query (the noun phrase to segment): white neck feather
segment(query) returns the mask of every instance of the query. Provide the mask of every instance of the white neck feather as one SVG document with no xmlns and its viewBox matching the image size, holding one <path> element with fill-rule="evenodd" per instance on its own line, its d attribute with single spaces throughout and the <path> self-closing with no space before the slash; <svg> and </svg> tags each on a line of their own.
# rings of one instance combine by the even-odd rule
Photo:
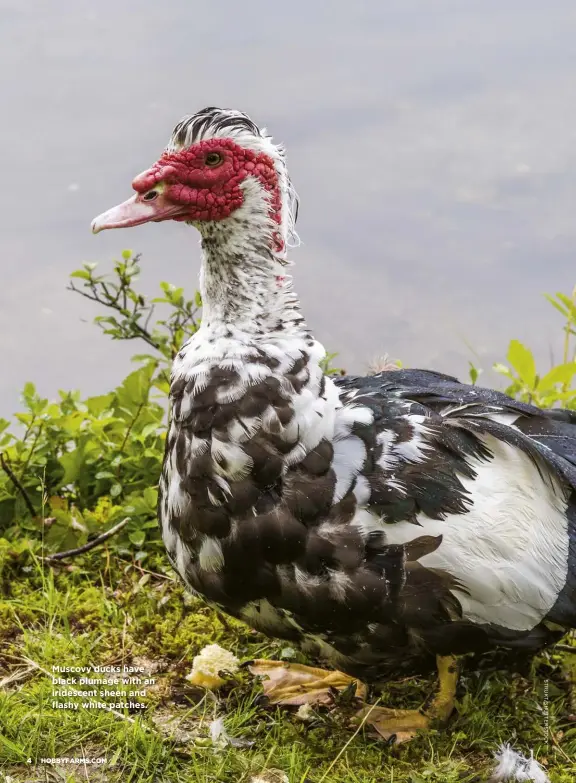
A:
<svg viewBox="0 0 576 783">
<path fill-rule="evenodd" d="M 284 337 L 308 336 L 309 332 L 300 311 L 299 301 L 292 289 L 291 277 L 286 274 L 287 261 L 285 249 L 280 252 L 274 250 L 274 232 L 280 229 L 270 216 L 269 203 L 261 186 L 255 179 L 250 178 L 243 183 L 244 203 L 231 217 L 223 221 L 195 224 L 202 236 L 203 261 L 200 278 L 200 286 L 203 302 L 203 326 L 212 332 L 235 332 L 266 337 L 278 332 Z"/>
</svg>

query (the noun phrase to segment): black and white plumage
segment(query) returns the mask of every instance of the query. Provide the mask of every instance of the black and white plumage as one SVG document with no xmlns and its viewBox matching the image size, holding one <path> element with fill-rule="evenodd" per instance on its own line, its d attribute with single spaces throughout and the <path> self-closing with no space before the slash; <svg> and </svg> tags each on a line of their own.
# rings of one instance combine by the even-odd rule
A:
<svg viewBox="0 0 576 783">
<path fill-rule="evenodd" d="M 193 591 L 268 635 L 289 639 L 346 672 L 373 682 L 429 656 L 518 646 L 536 650 L 576 624 L 576 413 L 541 410 L 490 390 L 463 384 L 448 376 L 423 370 L 400 370 L 334 380 L 320 369 L 325 350 L 308 329 L 286 272 L 286 244 L 293 227 L 295 198 L 287 176 L 284 153 L 242 113 L 210 108 L 180 122 L 161 161 L 134 182 L 139 195 L 94 220 L 94 231 L 172 217 L 190 222 L 201 232 L 203 255 L 201 285 L 204 307 L 201 329 L 183 346 L 174 363 L 171 390 L 172 413 L 160 486 L 159 521 L 172 566 Z M 207 150 L 221 155 L 222 176 L 214 178 Z M 222 211 L 206 213 L 207 203 Z"/>
</svg>

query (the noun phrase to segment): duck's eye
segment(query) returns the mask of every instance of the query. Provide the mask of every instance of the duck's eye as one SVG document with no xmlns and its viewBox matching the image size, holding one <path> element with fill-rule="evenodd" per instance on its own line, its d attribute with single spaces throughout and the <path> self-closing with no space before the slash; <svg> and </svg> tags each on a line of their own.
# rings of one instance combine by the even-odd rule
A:
<svg viewBox="0 0 576 783">
<path fill-rule="evenodd" d="M 143 198 L 144 201 L 151 201 L 157 198 L 159 192 L 155 190 L 151 190 L 144 195 Z"/>
<path fill-rule="evenodd" d="M 205 164 L 210 167 L 215 167 L 221 164 L 223 160 L 223 158 L 221 154 L 217 152 L 209 152 L 205 158 Z"/>
</svg>

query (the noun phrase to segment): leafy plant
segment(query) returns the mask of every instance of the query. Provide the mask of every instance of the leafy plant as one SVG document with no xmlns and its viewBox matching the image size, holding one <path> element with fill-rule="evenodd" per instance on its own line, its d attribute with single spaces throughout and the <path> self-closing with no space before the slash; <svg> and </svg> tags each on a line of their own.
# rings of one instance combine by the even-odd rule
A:
<svg viewBox="0 0 576 783">
<path fill-rule="evenodd" d="M 508 365 L 497 363 L 493 368 L 512 382 L 505 390 L 507 394 L 522 401 L 529 402 L 544 408 L 549 408 L 555 406 L 576 409 L 576 389 L 572 384 L 576 371 L 576 346 L 573 340 L 576 335 L 576 286 L 570 298 L 559 292 L 555 297 L 546 294 L 547 299 L 565 317 L 562 361 L 542 375 L 538 373 L 533 353 L 518 340 L 511 340 L 507 355 Z"/>
<path fill-rule="evenodd" d="M 161 282 L 160 287 L 163 295 L 147 300 L 146 296 L 136 291 L 133 286 L 140 274 L 139 255 L 135 255 L 129 250 L 124 250 L 120 261 L 115 261 L 113 278 L 94 275 L 96 264 L 88 263 L 71 274 L 72 282 L 68 285 L 69 289 L 111 310 L 113 314 L 97 316 L 93 321 L 114 340 L 142 340 L 154 352 L 134 355 L 132 361 L 156 363 L 158 370 L 155 384 L 161 392 L 167 394 L 171 363 L 186 340 L 197 330 L 200 323 L 199 314 L 202 305 L 200 292 L 196 291 L 193 299 L 187 300 L 182 287 L 177 287 L 167 282 Z M 168 306 L 168 317 L 153 319 L 157 304 Z M 82 289 L 75 285 L 75 279 L 83 280 Z"/>
<path fill-rule="evenodd" d="M 0 533 L 10 539 L 26 535 L 43 536 L 49 548 L 64 548 L 84 543 L 90 534 L 102 533 L 102 526 L 129 514 L 133 520 L 124 533 L 133 546 L 142 547 L 150 529 L 156 534 L 155 516 L 157 493 L 156 489 L 165 440 L 165 408 L 150 399 L 155 364 L 148 363 L 130 374 L 113 392 L 81 400 L 78 392 L 61 392 L 59 401 L 50 403 L 38 395 L 33 384 L 26 384 L 23 395 L 24 411 L 15 417 L 26 428 L 22 437 L 5 431 L 1 438 L 3 475 L 0 484 Z M 6 431 L 8 422 L 2 420 L 2 427 Z"/>
<path fill-rule="evenodd" d="M 112 544 L 142 559 L 145 555 L 144 546 L 159 545 L 156 517 L 157 485 L 164 448 L 167 418 L 165 404 L 169 388 L 169 373 L 172 360 L 181 346 L 198 329 L 201 300 L 198 291 L 191 300 L 186 299 L 182 289 L 164 281 L 160 285 L 162 295 L 149 300 L 134 287 L 140 273 L 139 258 L 126 249 L 115 263 L 112 277 L 95 275 L 95 264 L 87 264 L 72 273 L 69 289 L 103 306 L 110 314 L 96 316 L 95 323 L 114 340 L 141 340 L 151 351 L 133 356 L 140 365 L 111 393 L 82 400 L 79 392 L 60 392 L 57 403 L 41 398 L 32 383 L 26 383 L 22 396 L 24 411 L 14 417 L 25 428 L 21 435 L 8 431 L 10 421 L 0 419 L 0 447 L 2 454 L 0 481 L 0 533 L 11 539 L 25 535 L 43 538 L 49 550 L 78 546 L 121 517 L 130 516 L 131 522 Z M 157 305 L 164 307 L 167 315 L 156 317 Z M 163 405 L 154 400 L 154 391 L 159 392 Z"/>
</svg>

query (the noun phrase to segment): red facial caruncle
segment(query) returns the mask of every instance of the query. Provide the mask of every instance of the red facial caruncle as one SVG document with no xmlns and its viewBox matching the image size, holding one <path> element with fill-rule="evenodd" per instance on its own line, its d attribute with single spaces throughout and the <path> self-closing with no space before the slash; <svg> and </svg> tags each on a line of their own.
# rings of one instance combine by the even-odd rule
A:
<svg viewBox="0 0 576 783">
<path fill-rule="evenodd" d="M 136 177 L 132 184 L 136 193 L 134 197 L 97 217 L 92 224 L 94 233 L 106 229 L 132 226 L 152 221 L 174 220 L 199 222 L 224 220 L 242 205 L 244 196 L 241 184 L 247 177 L 253 177 L 262 185 L 270 204 L 270 216 L 279 226 L 281 222 L 281 199 L 278 176 L 273 159 L 265 153 L 244 148 L 229 138 L 211 138 L 199 142 L 186 149 L 165 152 L 151 168 Z M 278 231 L 275 237 L 276 251 L 283 250 L 283 242 Z"/>
</svg>

